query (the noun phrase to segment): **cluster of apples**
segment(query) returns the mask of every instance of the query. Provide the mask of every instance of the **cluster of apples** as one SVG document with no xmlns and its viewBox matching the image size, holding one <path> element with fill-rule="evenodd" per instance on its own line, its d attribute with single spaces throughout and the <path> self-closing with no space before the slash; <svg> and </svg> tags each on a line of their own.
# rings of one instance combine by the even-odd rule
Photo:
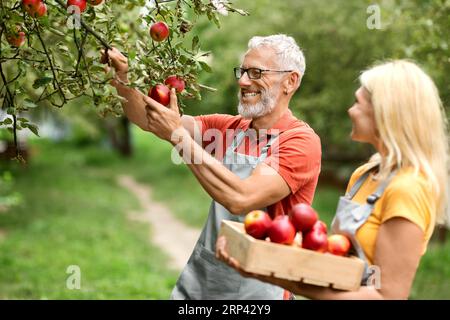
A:
<svg viewBox="0 0 450 320">
<path fill-rule="evenodd" d="M 342 234 L 327 235 L 327 227 L 325 223 L 319 219 L 317 212 L 307 204 L 302 203 L 294 206 L 288 215 L 279 216 L 272 220 L 270 216 L 265 212 L 261 210 L 254 210 L 247 214 L 244 220 L 244 225 L 246 233 L 257 239 L 265 240 L 268 236 L 271 242 L 282 244 L 291 245 L 294 243 L 297 233 L 301 233 L 301 248 L 312 250 L 319 252 L 328 252 L 335 255 L 344 256 L 348 254 L 351 244 L 348 238 Z"/>
<path fill-rule="evenodd" d="M 170 99 L 170 88 L 173 87 L 177 89 L 175 90 L 179 93 L 183 91 L 185 86 L 184 81 L 180 78 L 174 75 L 168 77 L 163 84 L 158 84 L 153 87 L 149 88 L 148 96 L 165 106 L 169 105 Z M 163 21 L 159 21 L 152 24 L 149 32 L 152 39 L 157 42 L 161 42 L 168 38 L 169 34 L 169 28 L 167 24 Z"/>
<path fill-rule="evenodd" d="M 41 0 L 22 0 L 21 4 L 23 9 L 26 13 L 32 17 L 37 18 L 44 16 L 47 12 L 47 7 L 45 3 Z M 15 30 L 11 31 L 6 35 L 6 39 L 9 44 L 14 47 L 22 47 L 25 43 L 26 37 L 26 33 L 22 29 L 21 25 L 16 25 Z"/>
<path fill-rule="evenodd" d="M 43 0 L 22 0 L 21 4 L 24 11 L 29 15 L 34 18 L 39 18 L 45 16 L 47 13 L 47 7 Z M 25 42 L 25 33 L 20 26 L 17 26 L 15 30 L 7 35 L 7 40 L 10 45 L 16 47 L 21 47 Z M 68 0 L 66 6 L 76 6 L 80 8 L 80 12 L 84 12 L 87 7 L 87 3 L 93 6 L 97 6 L 103 2 L 103 0 Z"/>
<path fill-rule="evenodd" d="M 153 87 L 149 89 L 148 96 L 165 106 L 169 105 L 170 99 L 170 89 L 175 88 L 177 93 L 181 93 L 185 88 L 185 83 L 183 79 L 175 75 L 171 75 L 165 80 L 164 84 L 158 84 Z"/>
<path fill-rule="evenodd" d="M 148 92 L 148 96 L 165 106 L 169 105 L 170 99 L 170 89 L 175 88 L 177 93 L 181 93 L 185 88 L 185 83 L 183 79 L 175 75 L 170 75 L 164 82 L 164 84 L 158 84 L 150 88 Z M 153 40 L 157 42 L 161 42 L 165 40 L 169 37 L 170 31 L 169 27 L 164 21 L 159 21 L 152 24 L 149 31 L 150 35 Z"/>
<path fill-rule="evenodd" d="M 27 12 L 31 17 L 38 18 L 44 16 L 47 12 L 47 8 L 45 3 L 41 0 L 22 0 L 22 6 L 25 12 Z M 87 7 L 87 3 L 93 6 L 97 6 L 103 2 L 103 0 L 68 0 L 66 6 L 67 7 L 72 6 L 76 6 L 80 8 L 80 12 L 84 12 Z"/>
</svg>

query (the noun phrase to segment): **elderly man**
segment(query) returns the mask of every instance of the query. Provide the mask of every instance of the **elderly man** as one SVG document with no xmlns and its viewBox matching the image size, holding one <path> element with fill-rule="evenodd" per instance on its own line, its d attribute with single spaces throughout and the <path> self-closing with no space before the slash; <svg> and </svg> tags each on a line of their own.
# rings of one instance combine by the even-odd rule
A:
<svg viewBox="0 0 450 320">
<path fill-rule="evenodd" d="M 300 85 L 305 69 L 304 55 L 293 38 L 283 35 L 275 35 L 266 37 L 253 37 L 240 67 L 235 68 L 234 72 L 240 88 L 237 116 L 217 114 L 194 117 L 179 114 L 175 91 L 171 91 L 171 102 L 168 108 L 126 86 L 128 65 L 126 58 L 115 49 L 109 52 L 110 63 L 116 70 L 117 80 L 113 82 L 121 96 L 127 100 L 123 105 L 127 117 L 141 128 L 173 144 L 201 185 L 212 198 L 208 217 L 199 239 L 187 264 L 182 272 L 172 293 L 172 299 L 283 299 L 283 289 L 252 279 L 243 278 L 236 272 L 215 258 L 214 249 L 222 219 L 242 221 L 246 213 L 258 209 L 266 210 L 272 217 L 287 214 L 293 205 L 301 202 L 311 204 L 320 172 L 321 147 L 319 138 L 307 124 L 295 118 L 289 109 L 290 100 Z M 195 142 L 196 132 L 201 133 L 202 141 Z"/>
</svg>

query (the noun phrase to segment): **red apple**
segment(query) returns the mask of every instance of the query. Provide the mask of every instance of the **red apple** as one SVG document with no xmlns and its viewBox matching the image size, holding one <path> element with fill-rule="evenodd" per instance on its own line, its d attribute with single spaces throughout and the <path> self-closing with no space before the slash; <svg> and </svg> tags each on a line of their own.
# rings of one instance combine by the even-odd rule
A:
<svg viewBox="0 0 450 320">
<path fill-rule="evenodd" d="M 290 213 L 291 220 L 297 231 L 301 232 L 305 232 L 311 229 L 318 219 L 318 215 L 314 209 L 306 203 L 301 203 L 294 206 L 293 207 Z"/>
<path fill-rule="evenodd" d="M 87 6 L 87 1 L 85 0 L 68 0 L 67 3 L 66 7 L 73 6 L 78 6 L 80 10 L 81 13 L 85 11 Z"/>
<path fill-rule="evenodd" d="M 158 84 L 149 90 L 148 96 L 165 106 L 169 105 L 170 99 L 170 89 L 166 86 L 162 84 Z"/>
<path fill-rule="evenodd" d="M 294 240 L 296 233 L 295 227 L 292 224 L 288 216 L 284 214 L 283 216 L 279 216 L 274 219 L 268 231 L 268 235 L 271 241 L 276 243 L 285 244 L 292 244 Z"/>
<path fill-rule="evenodd" d="M 244 223 L 245 229 L 247 233 L 257 239 L 264 239 L 267 237 L 268 231 L 271 225 L 272 221 L 269 215 L 265 212 L 261 210 L 255 210 L 250 212 L 245 216 Z"/>
<path fill-rule="evenodd" d="M 45 3 L 43 2 L 41 2 L 37 9 L 35 16 L 36 17 L 40 17 L 44 16 L 47 12 L 47 8 Z"/>
<path fill-rule="evenodd" d="M 328 249 L 328 243 L 327 234 L 318 230 L 311 230 L 303 235 L 302 244 L 302 248 L 308 249 L 320 252 L 326 252 Z"/>
<path fill-rule="evenodd" d="M 310 231 L 318 230 L 317 231 L 327 234 L 327 226 L 323 221 L 319 220 L 318 220 L 312 227 Z"/>
<path fill-rule="evenodd" d="M 7 40 L 10 45 L 14 47 L 20 47 L 24 44 L 26 40 L 25 35 L 26 37 L 25 32 L 21 31 L 21 27 L 17 26 L 15 31 L 12 32 L 7 34 L 6 37 Z"/>
<path fill-rule="evenodd" d="M 95 6 L 96 6 L 100 4 L 104 1 L 102 0 L 88 0 L 90 5 Z"/>
<path fill-rule="evenodd" d="M 169 28 L 167 24 L 164 22 L 160 21 L 155 23 L 150 27 L 150 35 L 154 41 L 160 42 L 166 39 L 169 35 Z"/>
<path fill-rule="evenodd" d="M 183 79 L 175 75 L 171 75 L 173 76 L 169 76 L 165 81 L 165 84 L 170 88 L 175 88 L 178 93 L 181 93 L 185 88 L 185 83 Z"/>
<path fill-rule="evenodd" d="M 34 13 L 40 4 L 42 0 L 22 0 L 22 6 L 23 8 L 28 14 L 32 15 L 32 12 L 34 15 Z"/>
<path fill-rule="evenodd" d="M 46 4 L 41 1 L 43 0 L 22 0 L 22 6 L 25 11 L 26 12 L 31 16 L 37 18 L 37 17 L 41 17 L 46 14 L 47 10 Z"/>
<path fill-rule="evenodd" d="M 341 256 L 345 256 L 349 252 L 351 245 L 350 241 L 346 236 L 339 234 L 335 234 L 328 237 L 328 252 L 329 252 L 335 255 Z"/>
</svg>

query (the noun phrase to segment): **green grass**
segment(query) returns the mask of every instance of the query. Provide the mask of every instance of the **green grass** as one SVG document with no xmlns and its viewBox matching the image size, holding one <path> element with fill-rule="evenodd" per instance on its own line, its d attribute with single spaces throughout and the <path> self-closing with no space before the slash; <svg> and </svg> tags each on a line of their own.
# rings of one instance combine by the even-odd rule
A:
<svg viewBox="0 0 450 320">
<path fill-rule="evenodd" d="M 450 239 L 447 239 L 446 244 L 440 244 L 436 242 L 431 242 L 425 255 L 422 257 L 420 265 L 415 278 L 414 285 L 411 292 L 411 299 L 441 299 L 450 300 Z"/>
<path fill-rule="evenodd" d="M 75 148 L 65 145 L 54 145 L 41 140 L 33 146 L 35 154 L 26 169 L 12 168 L 15 178 L 15 186 L 22 195 L 24 200 L 21 206 L 0 215 L 0 229 L 6 232 L 6 238 L 0 244 L 0 298 L 7 299 L 168 299 L 178 273 L 166 269 L 167 259 L 160 249 L 149 244 L 148 227 L 128 220 L 125 212 L 139 209 L 135 197 L 116 185 L 115 177 L 117 173 L 110 164 L 120 162 L 116 156 L 105 150 Z M 66 272 L 69 265 L 78 265 L 81 271 L 81 290 L 68 290 L 65 283 L 69 276 Z M 89 163 L 102 160 L 105 164 L 101 169 Z"/>
<path fill-rule="evenodd" d="M 131 174 L 139 181 L 153 186 L 153 195 L 156 200 L 165 202 L 175 215 L 185 223 L 193 227 L 202 228 L 205 222 L 208 212 L 211 199 L 208 194 L 204 191 L 186 165 L 182 164 L 174 164 L 171 159 L 172 147 L 169 143 L 157 139 L 152 135 L 135 130 L 134 132 L 135 152 L 134 158 L 130 160 L 126 169 Z"/>
</svg>

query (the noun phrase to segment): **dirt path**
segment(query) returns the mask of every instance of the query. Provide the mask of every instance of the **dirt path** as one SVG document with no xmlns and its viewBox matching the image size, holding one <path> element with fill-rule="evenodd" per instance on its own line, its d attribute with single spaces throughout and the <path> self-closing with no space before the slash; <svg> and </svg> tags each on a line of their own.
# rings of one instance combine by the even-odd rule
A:
<svg viewBox="0 0 450 320">
<path fill-rule="evenodd" d="M 135 195 L 138 199 L 142 209 L 138 212 L 129 212 L 128 217 L 133 220 L 149 223 L 151 230 L 151 242 L 161 248 L 170 258 L 170 267 L 177 270 L 181 270 L 186 263 L 199 236 L 201 230 L 190 227 L 176 219 L 170 211 L 164 204 L 158 203 L 152 200 L 152 191 L 150 187 L 138 183 L 132 177 L 125 175 L 118 176 L 118 184 L 127 189 Z"/>
</svg>

